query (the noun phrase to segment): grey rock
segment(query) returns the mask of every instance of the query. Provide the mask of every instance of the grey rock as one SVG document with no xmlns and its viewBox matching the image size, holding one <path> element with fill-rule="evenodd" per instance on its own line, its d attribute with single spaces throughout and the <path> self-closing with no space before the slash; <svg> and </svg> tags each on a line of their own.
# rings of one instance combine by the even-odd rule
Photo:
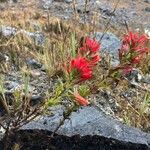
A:
<svg viewBox="0 0 150 150">
<path fill-rule="evenodd" d="M 100 11 L 103 15 L 110 16 L 112 15 L 112 11 L 113 11 L 112 7 L 107 4 L 104 4 L 99 2 L 98 5 L 98 7 Z"/>
<path fill-rule="evenodd" d="M 118 50 L 121 46 L 121 42 L 119 38 L 115 35 L 112 33 L 110 33 L 108 32 L 103 35 L 104 34 L 100 32 L 96 32 L 95 36 L 96 40 L 100 42 L 101 44 L 101 53 L 108 53 L 112 58 L 111 64 L 114 66 L 117 66 L 119 64 L 118 51 Z"/>
<path fill-rule="evenodd" d="M 8 38 L 12 36 L 13 36 L 18 32 L 25 34 L 27 36 L 28 36 L 34 40 L 36 45 L 43 45 L 45 41 L 45 36 L 41 33 L 37 31 L 38 32 L 29 32 L 24 30 L 20 30 L 16 31 L 18 30 L 12 27 L 7 26 L 9 27 L 6 26 L 0 26 L 0 33 L 3 37 Z"/>
<path fill-rule="evenodd" d="M 14 3 L 17 3 L 19 1 L 17 0 L 13 0 Z"/>
<path fill-rule="evenodd" d="M 35 69 L 41 68 L 42 66 L 42 64 L 41 64 L 34 59 L 27 59 L 26 64 L 27 62 L 27 65 Z"/>
<path fill-rule="evenodd" d="M 7 62 L 11 59 L 8 57 L 9 56 L 3 53 L 0 53 L 0 63 L 5 62 Z"/>
<path fill-rule="evenodd" d="M 146 27 L 144 31 L 145 31 L 145 32 L 150 38 L 150 27 Z"/>
<path fill-rule="evenodd" d="M 118 56 L 118 49 L 120 48 L 121 44 L 120 40 L 117 36 L 112 33 L 106 32 L 108 33 L 105 33 L 103 37 L 103 34 L 104 33 L 98 32 L 96 32 L 95 37 L 97 41 L 100 41 L 101 45 L 101 51 L 104 52 L 108 52 L 108 53 L 116 56 L 117 54 Z"/>
<path fill-rule="evenodd" d="M 64 124 L 57 130 L 57 134 L 71 137 L 75 135 L 86 136 L 86 135 L 95 136 L 93 135 L 99 136 L 103 136 L 103 137 L 116 139 L 120 141 L 135 143 L 142 144 L 148 146 L 150 143 L 150 135 L 141 131 L 138 129 L 131 127 L 129 127 L 105 115 L 100 111 L 93 106 L 86 107 L 80 108 L 77 112 L 73 112 L 69 118 L 65 120 Z M 53 115 L 49 116 L 43 116 L 37 120 L 33 121 L 26 125 L 22 127 L 23 130 L 30 129 L 37 129 L 48 130 L 52 132 L 59 126 L 59 124 L 63 117 L 63 112 L 64 108 L 62 107 L 57 107 L 52 109 L 51 111 Z"/>
<path fill-rule="evenodd" d="M 146 11 L 144 12 L 150 12 L 150 7 L 146 7 L 144 10 Z"/>
<path fill-rule="evenodd" d="M 15 35 L 15 34 L 17 30 L 15 28 L 11 27 L 1 26 L 0 29 L 0 34 L 4 36 L 4 37 L 8 37 L 14 35 Z"/>
<path fill-rule="evenodd" d="M 35 32 L 28 32 L 24 30 L 21 30 L 21 32 L 33 39 L 36 45 L 43 45 L 45 41 L 45 37 L 42 33 L 38 32 L 33 33 Z"/>
<path fill-rule="evenodd" d="M 150 3 L 150 0 L 144 0 L 145 3 Z"/>
<path fill-rule="evenodd" d="M 127 76 L 126 74 L 126 78 L 130 81 L 135 82 L 140 82 L 142 79 L 142 74 L 139 69 L 133 68 L 133 69 Z"/>
<path fill-rule="evenodd" d="M 6 132 L 1 126 L 0 128 L 0 141 L 2 139 L 5 132 Z"/>
<path fill-rule="evenodd" d="M 150 74 L 147 74 L 143 76 L 141 80 L 142 82 L 150 84 Z"/>
<path fill-rule="evenodd" d="M 33 106 L 43 102 L 44 101 L 44 97 L 43 97 L 40 95 L 35 95 L 31 97 L 30 101 L 30 105 Z"/>
<path fill-rule="evenodd" d="M 74 1 L 72 0 L 63 0 L 67 3 L 70 3 Z"/>
<path fill-rule="evenodd" d="M 6 82 L 5 83 L 5 89 L 8 91 L 13 91 L 21 88 L 21 86 L 18 82 L 12 81 L 8 81 Z"/>
<path fill-rule="evenodd" d="M 53 1 L 54 0 L 42 0 L 42 7 L 47 10 L 50 8 Z"/>
</svg>

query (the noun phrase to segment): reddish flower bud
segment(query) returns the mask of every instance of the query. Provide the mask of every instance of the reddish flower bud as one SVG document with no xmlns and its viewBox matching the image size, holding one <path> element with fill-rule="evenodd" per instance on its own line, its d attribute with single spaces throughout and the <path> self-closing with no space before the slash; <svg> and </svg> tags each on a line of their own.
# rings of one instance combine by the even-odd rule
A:
<svg viewBox="0 0 150 150">
<path fill-rule="evenodd" d="M 75 92 L 74 95 L 76 102 L 81 105 L 86 106 L 89 104 L 89 101 L 84 98 L 77 92 Z"/>
</svg>

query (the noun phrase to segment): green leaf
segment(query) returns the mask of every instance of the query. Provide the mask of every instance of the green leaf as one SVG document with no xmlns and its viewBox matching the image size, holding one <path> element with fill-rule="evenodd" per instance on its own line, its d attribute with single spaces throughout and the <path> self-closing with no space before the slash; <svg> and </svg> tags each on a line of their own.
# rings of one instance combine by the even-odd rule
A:
<svg viewBox="0 0 150 150">
<path fill-rule="evenodd" d="M 47 105 L 48 106 L 54 106 L 59 104 L 60 102 L 60 97 L 58 98 L 52 98 L 48 100 Z"/>
<path fill-rule="evenodd" d="M 90 94 L 90 90 L 88 86 L 86 85 L 80 85 L 79 89 L 78 90 L 79 94 L 83 97 L 85 97 L 89 95 Z"/>
</svg>

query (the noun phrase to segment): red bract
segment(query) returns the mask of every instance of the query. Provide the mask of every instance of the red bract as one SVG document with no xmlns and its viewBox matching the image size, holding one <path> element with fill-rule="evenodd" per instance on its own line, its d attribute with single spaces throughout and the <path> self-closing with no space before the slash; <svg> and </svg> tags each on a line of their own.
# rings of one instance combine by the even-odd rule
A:
<svg viewBox="0 0 150 150">
<path fill-rule="evenodd" d="M 82 80 L 86 80 L 92 77 L 92 71 L 90 67 L 90 65 L 88 61 L 85 57 L 78 57 L 71 60 L 71 66 L 70 67 L 72 71 L 75 70 L 78 72 L 76 73 L 80 75 L 80 79 Z"/>
<path fill-rule="evenodd" d="M 133 67 L 128 65 L 126 66 L 124 66 L 122 70 L 123 71 L 123 75 L 126 75 L 130 73 L 133 69 Z"/>
<path fill-rule="evenodd" d="M 130 47 L 130 49 L 131 47 L 133 51 L 134 50 L 138 47 L 142 47 L 145 46 L 145 42 L 149 41 L 148 40 L 147 36 L 145 35 L 140 35 L 137 33 L 129 32 L 129 34 L 124 36 L 123 43 L 129 45 Z"/>
<path fill-rule="evenodd" d="M 90 62 L 91 66 L 93 66 L 97 65 L 97 64 L 101 59 L 99 55 L 97 55 L 99 54 L 95 55 L 92 57 Z"/>
<path fill-rule="evenodd" d="M 88 62 L 86 58 L 84 57 L 78 57 L 71 60 L 71 68 L 76 68 L 80 70 L 81 70 L 86 67 L 88 66 Z"/>
<path fill-rule="evenodd" d="M 85 57 L 89 60 L 91 67 L 95 66 L 100 60 L 99 52 L 100 48 L 100 45 L 96 40 L 92 39 L 91 39 L 88 37 L 85 38 L 85 43 L 83 45 L 79 50 L 79 54 L 82 56 L 87 56 Z"/>
<path fill-rule="evenodd" d="M 84 98 L 77 92 L 75 92 L 74 95 L 76 102 L 80 104 L 80 105 L 87 106 L 89 103 L 89 101 Z"/>
<path fill-rule="evenodd" d="M 84 42 L 83 47 L 79 48 L 79 50 L 77 56 L 75 58 L 71 59 L 67 66 L 67 64 L 66 64 L 63 66 L 67 73 L 71 75 L 71 79 L 76 76 L 76 77 L 80 77 L 79 80 L 80 81 L 86 80 L 91 78 L 92 76 L 93 67 L 100 61 L 99 51 L 100 45 L 98 42 L 92 39 L 88 38 L 86 38 L 85 43 Z"/>
<path fill-rule="evenodd" d="M 86 51 L 87 52 L 88 51 L 92 53 L 94 53 L 98 52 L 100 48 L 100 45 L 96 40 L 92 39 L 88 38 L 90 37 L 86 37 L 85 42 L 81 48 L 80 49 L 81 52 L 85 52 Z"/>
<path fill-rule="evenodd" d="M 119 51 L 119 56 L 120 62 L 125 64 L 126 63 L 132 65 L 139 63 L 143 57 L 143 55 L 149 51 L 150 49 L 147 48 L 147 43 L 149 39 L 148 39 L 146 35 L 140 35 L 137 33 L 129 32 L 129 34 L 124 36 L 121 49 Z"/>
</svg>

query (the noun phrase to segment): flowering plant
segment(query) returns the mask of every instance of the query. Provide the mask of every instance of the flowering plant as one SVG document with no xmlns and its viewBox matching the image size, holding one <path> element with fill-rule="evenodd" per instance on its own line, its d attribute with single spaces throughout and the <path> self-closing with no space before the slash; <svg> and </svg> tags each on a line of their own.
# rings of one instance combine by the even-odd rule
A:
<svg viewBox="0 0 150 150">
<path fill-rule="evenodd" d="M 144 57 L 150 50 L 147 45 L 148 45 L 149 39 L 147 35 L 143 34 L 144 35 L 140 35 L 137 33 L 129 32 L 128 34 L 124 35 L 122 42 L 121 47 L 119 50 L 119 56 L 120 64 L 116 67 L 115 68 L 110 70 L 108 74 L 114 77 L 114 76 L 118 78 L 119 76 L 119 78 L 130 73 L 133 69 L 135 67 L 140 64 Z"/>
<path fill-rule="evenodd" d="M 86 37 L 85 42 L 82 47 L 81 46 L 78 50 L 75 58 L 71 58 L 68 65 L 66 63 L 64 66 L 65 70 L 67 73 L 67 74 L 72 76 L 72 79 L 76 79 L 75 78 L 79 79 L 79 83 L 81 81 L 84 81 L 91 78 L 92 76 L 93 71 L 93 67 L 97 65 L 97 64 L 100 60 L 99 52 L 98 54 L 100 48 L 100 44 L 95 40 L 91 39 L 88 37 Z"/>
<path fill-rule="evenodd" d="M 120 65 L 123 70 L 124 75 L 125 74 L 128 74 L 132 69 L 134 66 L 139 64 L 143 58 L 145 54 L 149 51 L 150 51 L 150 50 L 147 46 L 147 44 L 149 40 L 147 36 L 145 35 L 140 35 L 137 33 L 129 32 L 128 34 L 124 36 L 122 42 L 121 49 L 119 49 L 119 55 Z"/>
<path fill-rule="evenodd" d="M 93 68 L 97 65 L 100 60 L 99 52 L 100 48 L 100 44 L 94 39 L 92 39 L 88 37 L 86 37 L 84 42 L 82 46 L 78 49 L 76 54 L 75 57 L 70 59 L 68 63 L 69 64 L 64 64 L 64 67 L 65 71 L 71 80 L 77 79 L 77 83 L 87 80 L 91 78 L 92 78 L 93 72 Z M 77 91 L 73 93 L 73 94 L 75 98 L 76 102 L 82 105 L 87 105 L 90 103 L 85 99 L 77 92 Z"/>
</svg>

